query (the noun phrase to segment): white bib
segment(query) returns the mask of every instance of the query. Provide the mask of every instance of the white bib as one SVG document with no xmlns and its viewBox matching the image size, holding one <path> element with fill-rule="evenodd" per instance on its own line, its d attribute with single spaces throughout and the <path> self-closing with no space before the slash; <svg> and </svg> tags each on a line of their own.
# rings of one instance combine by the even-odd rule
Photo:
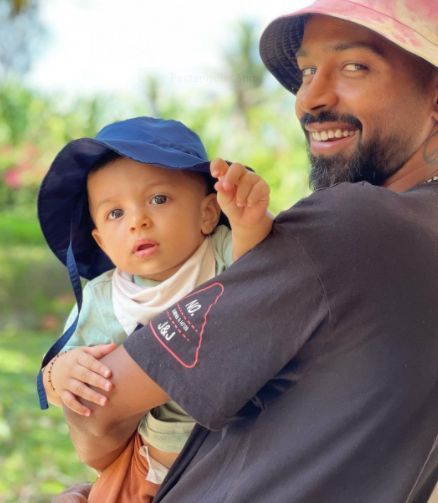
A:
<svg viewBox="0 0 438 503">
<path fill-rule="evenodd" d="M 154 286 L 144 286 L 135 284 L 132 275 L 123 272 L 118 269 L 114 271 L 112 278 L 112 298 L 114 313 L 120 324 L 128 335 L 134 331 L 138 324 L 146 325 L 148 321 L 175 303 L 195 288 L 215 275 L 215 260 L 211 238 L 207 237 L 202 244 L 196 251 L 180 268 L 174 275 Z"/>
</svg>

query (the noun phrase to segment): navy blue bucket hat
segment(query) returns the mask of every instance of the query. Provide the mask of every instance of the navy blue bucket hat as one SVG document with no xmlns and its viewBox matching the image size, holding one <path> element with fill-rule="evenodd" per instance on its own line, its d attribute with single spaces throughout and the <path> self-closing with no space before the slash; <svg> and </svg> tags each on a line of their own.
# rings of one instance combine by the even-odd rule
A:
<svg viewBox="0 0 438 503">
<path fill-rule="evenodd" d="M 61 262 L 67 266 L 67 250 L 71 246 L 79 275 L 84 278 L 91 279 L 114 267 L 110 260 L 100 249 L 91 235 L 93 225 L 89 215 L 86 188 L 87 176 L 92 168 L 113 153 L 142 163 L 175 170 L 188 170 L 204 174 L 212 188 L 215 181 L 210 175 L 210 161 L 199 137 L 182 123 L 174 120 L 166 120 L 148 117 L 137 117 L 108 125 L 98 132 L 95 138 L 82 138 L 69 142 L 57 155 L 43 181 L 38 196 L 38 215 L 41 228 L 48 245 Z M 229 224 L 222 213 L 220 223 Z"/>
</svg>

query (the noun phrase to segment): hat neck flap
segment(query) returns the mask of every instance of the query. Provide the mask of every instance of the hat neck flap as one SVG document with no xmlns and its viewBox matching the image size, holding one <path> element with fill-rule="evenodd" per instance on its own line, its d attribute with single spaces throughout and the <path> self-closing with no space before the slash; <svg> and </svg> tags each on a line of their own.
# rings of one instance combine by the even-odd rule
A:
<svg viewBox="0 0 438 503">
<path fill-rule="evenodd" d="M 82 304 L 82 288 L 78 269 L 73 250 L 73 239 L 74 233 L 78 226 L 81 219 L 81 210 L 73 213 L 70 229 L 70 240 L 66 257 L 66 264 L 70 280 L 76 300 L 77 308 L 77 314 L 73 322 L 61 336 L 54 343 L 43 358 L 40 370 L 37 376 L 37 388 L 40 406 L 41 409 L 46 409 L 49 407 L 46 394 L 43 383 L 43 377 L 42 372 L 44 367 L 59 353 L 69 340 L 75 331 L 77 325 Z"/>
</svg>

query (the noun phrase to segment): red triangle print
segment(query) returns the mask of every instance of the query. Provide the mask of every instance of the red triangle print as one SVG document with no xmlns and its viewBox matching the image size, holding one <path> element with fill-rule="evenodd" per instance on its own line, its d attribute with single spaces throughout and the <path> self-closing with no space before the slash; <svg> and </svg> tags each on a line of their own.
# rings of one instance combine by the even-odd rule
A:
<svg viewBox="0 0 438 503">
<path fill-rule="evenodd" d="M 223 284 L 216 282 L 200 290 L 193 292 L 164 312 L 149 322 L 149 326 L 153 334 L 164 348 L 183 366 L 187 368 L 191 368 L 195 367 L 198 361 L 199 354 L 202 343 L 204 330 L 207 324 L 208 315 L 223 293 L 224 289 Z"/>
</svg>

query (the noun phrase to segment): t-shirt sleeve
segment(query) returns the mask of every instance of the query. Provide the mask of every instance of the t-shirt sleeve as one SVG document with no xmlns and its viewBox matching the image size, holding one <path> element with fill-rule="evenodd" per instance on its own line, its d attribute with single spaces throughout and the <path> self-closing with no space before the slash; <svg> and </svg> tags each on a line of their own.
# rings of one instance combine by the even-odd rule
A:
<svg viewBox="0 0 438 503">
<path fill-rule="evenodd" d="M 149 376 L 153 379 L 200 424 L 212 429 L 220 428 L 229 421 L 252 399 L 257 406 L 264 407 L 256 394 L 269 381 L 294 357 L 307 339 L 328 320 L 328 313 L 323 289 L 309 257 L 289 222 L 277 221 L 269 237 L 258 246 L 246 254 L 219 276 L 204 284 L 128 338 L 125 345 L 127 351 Z"/>
</svg>

